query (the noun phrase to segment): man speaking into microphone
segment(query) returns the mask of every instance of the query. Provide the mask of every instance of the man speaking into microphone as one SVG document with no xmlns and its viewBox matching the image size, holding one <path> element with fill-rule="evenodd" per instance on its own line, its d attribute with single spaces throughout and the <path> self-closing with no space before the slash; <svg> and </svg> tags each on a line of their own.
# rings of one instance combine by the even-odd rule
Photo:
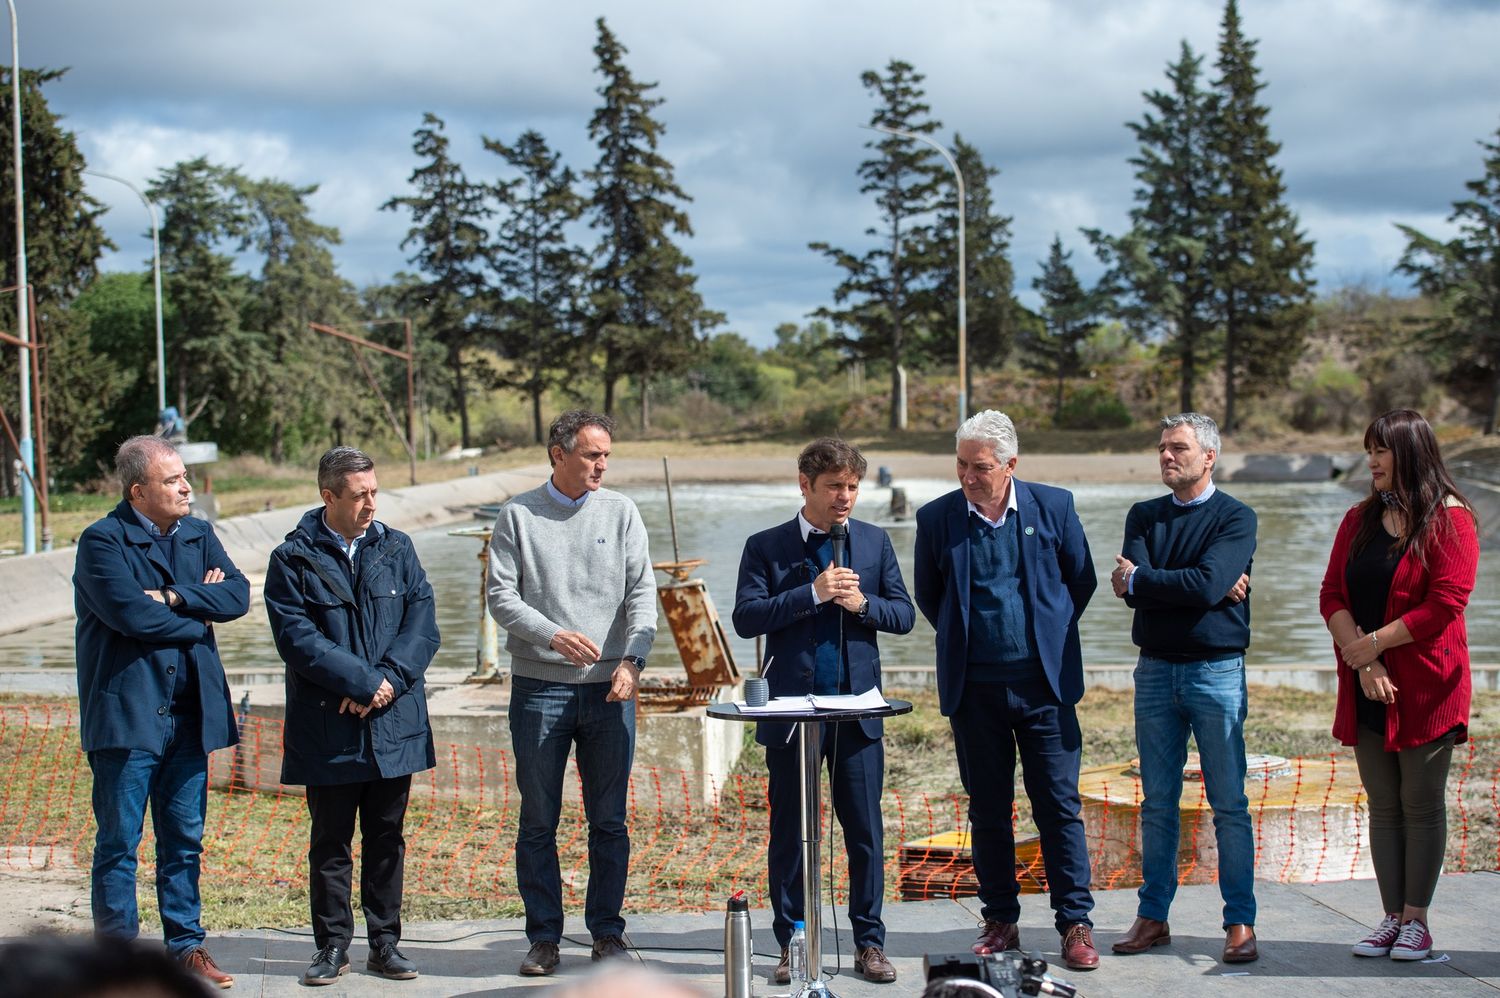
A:
<svg viewBox="0 0 1500 998">
<path fill-rule="evenodd" d="M 916 619 L 889 537 L 880 527 L 850 519 L 868 463 L 855 447 L 839 439 L 821 438 L 807 445 L 798 457 L 798 481 L 804 503 L 797 517 L 748 538 L 739 569 L 733 624 L 742 639 L 766 635 L 767 677 L 772 696 L 861 693 L 881 685 L 877 632 L 907 633 Z M 895 982 L 896 971 L 884 954 L 882 789 L 884 757 L 880 719 L 824 725 L 822 754 L 829 762 L 831 799 L 845 838 L 850 880 L 849 914 L 856 948 L 855 970 L 871 982 Z M 788 946 L 794 922 L 804 920 L 799 798 L 802 775 L 790 724 L 761 721 L 755 737 L 765 747 L 769 781 L 770 831 L 768 870 L 774 933 L 782 949 L 774 980 L 790 983 Z"/>
</svg>

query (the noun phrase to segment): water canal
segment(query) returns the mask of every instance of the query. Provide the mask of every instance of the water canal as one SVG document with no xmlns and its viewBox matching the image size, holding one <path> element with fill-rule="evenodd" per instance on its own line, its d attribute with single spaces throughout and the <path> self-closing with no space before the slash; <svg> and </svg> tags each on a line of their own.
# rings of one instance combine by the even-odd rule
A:
<svg viewBox="0 0 1500 998">
<path fill-rule="evenodd" d="M 1259 540 L 1253 575 L 1252 607 L 1254 636 L 1248 659 L 1252 664 L 1324 663 L 1331 657 L 1329 642 L 1317 610 L 1318 589 L 1337 522 L 1357 495 L 1333 483 L 1246 483 L 1225 488 L 1254 507 L 1259 515 Z M 679 543 L 683 558 L 705 558 L 709 562 L 700 570 L 728 628 L 739 556 L 746 536 L 791 517 L 801 503 L 794 483 L 783 485 L 678 485 L 674 490 Z M 1085 663 L 1100 665 L 1133 662 L 1129 611 L 1110 593 L 1108 577 L 1119 548 L 1125 514 L 1132 503 L 1161 493 L 1157 484 L 1079 485 L 1073 489 L 1101 585 L 1081 624 Z M 475 656 L 480 595 L 477 539 L 451 536 L 443 527 L 414 535 L 437 594 L 443 641 L 437 664 L 471 669 Z M 1475 663 L 1500 662 L 1500 553 L 1488 549 L 1482 554 L 1478 582 L 1467 613 L 1471 652 Z M 0 638 L 0 667 L 73 668 L 73 622 L 65 621 Z M 262 607 L 257 603 L 246 617 L 218 628 L 224 662 L 232 668 L 280 669 Z M 885 522 L 890 492 L 871 481 L 855 515 L 887 526 L 909 584 L 915 522 Z M 665 489 L 636 487 L 625 490 L 638 504 L 650 534 L 654 562 L 673 559 Z M 907 636 L 881 638 L 882 656 L 890 664 L 931 665 L 934 634 L 919 614 L 917 628 Z M 951 480 L 910 480 L 901 483 L 915 507 L 951 489 Z M 652 660 L 655 668 L 680 669 L 674 646 L 662 620 Z M 733 652 L 742 670 L 753 661 L 753 642 L 732 637 Z"/>
</svg>

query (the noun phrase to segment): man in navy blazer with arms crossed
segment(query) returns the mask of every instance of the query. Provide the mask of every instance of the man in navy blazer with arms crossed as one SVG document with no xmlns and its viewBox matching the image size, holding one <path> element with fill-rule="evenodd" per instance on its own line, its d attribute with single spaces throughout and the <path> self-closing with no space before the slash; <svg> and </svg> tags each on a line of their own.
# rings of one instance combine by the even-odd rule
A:
<svg viewBox="0 0 1500 998">
<path fill-rule="evenodd" d="M 1069 491 L 1015 479 L 1019 443 L 1010 418 L 988 409 L 966 420 L 957 432 L 957 473 L 961 487 L 919 509 L 913 577 L 917 604 L 937 632 L 937 675 L 942 713 L 950 718 L 961 778 L 970 798 L 970 837 L 984 921 L 973 951 L 988 954 L 1018 948 L 1019 889 L 1014 870 L 1014 762 L 1019 751 L 1024 782 L 1041 838 L 1044 863 L 1064 961 L 1073 970 L 1095 969 L 1099 960 L 1092 939 L 1090 872 L 1078 788 L 1082 738 L 1074 707 L 1084 692 L 1078 621 L 1098 584 L 1089 549 Z"/>
<path fill-rule="evenodd" d="M 867 463 L 856 448 L 839 439 L 821 438 L 806 446 L 798 458 L 798 478 L 805 505 L 794 519 L 748 538 L 740 565 L 733 621 L 736 632 L 744 639 L 765 634 L 771 695 L 861 693 L 881 685 L 876 632 L 907 633 L 916 619 L 889 537 L 881 528 L 850 518 Z M 881 720 L 825 725 L 822 751 L 829 761 L 832 801 L 844 834 L 850 874 L 850 916 L 857 953 L 854 970 L 875 983 L 893 983 L 897 973 L 883 952 L 883 828 L 880 808 L 884 760 Z M 761 722 L 756 737 L 766 748 L 771 823 L 768 866 L 774 933 L 783 950 L 775 981 L 790 982 L 788 945 L 794 921 L 803 919 L 799 795 L 802 778 L 797 745 L 789 740 L 791 725 Z M 834 523 L 848 524 L 846 567 L 835 564 L 829 530 Z"/>
</svg>

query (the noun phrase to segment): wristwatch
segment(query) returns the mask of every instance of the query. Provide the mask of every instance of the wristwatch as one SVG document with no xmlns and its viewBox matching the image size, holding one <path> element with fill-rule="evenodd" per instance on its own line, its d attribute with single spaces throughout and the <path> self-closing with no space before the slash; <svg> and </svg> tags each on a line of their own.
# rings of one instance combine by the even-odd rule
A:
<svg viewBox="0 0 1500 998">
<path fill-rule="evenodd" d="M 856 615 L 861 618 L 865 617 L 868 612 L 871 603 L 866 595 L 856 612 Z"/>
<path fill-rule="evenodd" d="M 639 671 L 643 671 L 647 662 L 644 657 L 633 655 L 626 655 L 621 657 L 621 661 L 628 662 L 634 666 Z"/>
</svg>

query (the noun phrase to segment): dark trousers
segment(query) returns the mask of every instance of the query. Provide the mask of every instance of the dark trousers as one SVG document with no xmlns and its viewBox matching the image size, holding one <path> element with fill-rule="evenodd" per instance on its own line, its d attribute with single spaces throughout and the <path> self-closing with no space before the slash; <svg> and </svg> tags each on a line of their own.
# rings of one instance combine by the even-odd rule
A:
<svg viewBox="0 0 1500 998">
<path fill-rule="evenodd" d="M 824 724 L 821 755 L 829 763 L 832 805 L 844 833 L 850 883 L 849 916 L 856 947 L 884 946 L 883 903 L 883 827 L 880 803 L 883 786 L 884 754 L 883 740 L 868 738 L 857 723 Z M 802 873 L 800 790 L 802 779 L 798 747 L 799 732 L 789 744 L 770 746 L 765 750 L 769 777 L 770 841 L 767 855 L 774 937 L 783 948 L 790 940 L 794 921 L 805 921 Z"/>
<path fill-rule="evenodd" d="M 401 933 L 400 912 L 403 890 L 405 840 L 403 828 L 411 781 L 411 775 L 353 783 L 305 788 L 311 822 L 309 857 L 311 919 L 317 948 L 333 945 L 347 950 L 352 940 L 354 926 L 351 902 L 353 833 L 357 813 L 361 833 L 362 853 L 360 893 L 370 947 L 399 942 Z"/>
<path fill-rule="evenodd" d="M 1384 735 L 1360 726 L 1355 755 L 1368 800 L 1370 849 L 1385 912 L 1400 914 L 1404 906 L 1429 907 L 1443 866 L 1447 844 L 1446 784 L 1456 737 L 1452 732 L 1424 745 L 1391 753 L 1384 749 Z"/>
<path fill-rule="evenodd" d="M 961 779 L 969 797 L 970 841 L 984 919 L 1012 923 L 1020 921 L 1019 885 L 1015 875 L 1015 841 L 1012 821 L 1015 759 L 1019 751 L 1024 782 L 1040 837 L 1043 859 L 1057 928 L 1061 934 L 1074 922 L 1092 926 L 1091 874 L 1078 789 L 1082 737 L 1074 708 L 1059 702 L 1045 678 L 1015 682 L 966 684 L 958 710 L 950 717 Z"/>
</svg>

